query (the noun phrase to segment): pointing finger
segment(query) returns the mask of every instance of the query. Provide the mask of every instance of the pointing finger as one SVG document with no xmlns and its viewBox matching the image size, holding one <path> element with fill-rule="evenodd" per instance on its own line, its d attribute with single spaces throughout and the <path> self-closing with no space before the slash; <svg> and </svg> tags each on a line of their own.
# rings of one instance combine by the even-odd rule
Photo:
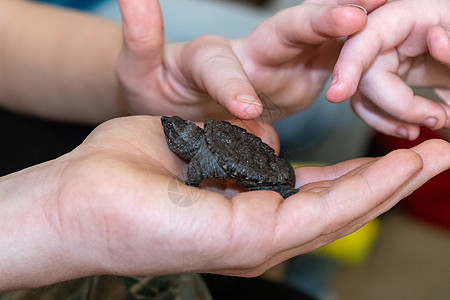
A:
<svg viewBox="0 0 450 300">
<path fill-rule="evenodd" d="M 122 17 L 123 35 L 125 56 L 128 58 L 127 63 L 131 69 L 139 73 L 145 73 L 160 65 L 163 58 L 164 40 L 164 34 L 162 14 L 158 0 L 118 0 Z"/>
<path fill-rule="evenodd" d="M 239 59 L 233 51 L 229 40 L 214 36 L 203 36 L 190 43 L 184 50 L 180 60 L 180 64 L 184 73 L 187 78 L 195 83 L 202 91 L 206 91 L 215 100 L 236 117 L 243 119 L 252 119 L 257 117 L 262 113 L 263 107 L 261 102 L 255 90 L 251 84 L 243 68 Z"/>
<path fill-rule="evenodd" d="M 269 19 L 260 26 L 248 37 L 244 39 L 241 50 L 260 64 L 270 66 L 277 66 L 291 60 L 310 47 L 319 45 L 333 38 L 345 36 L 355 33 L 363 27 L 367 19 L 366 13 L 360 8 L 353 6 L 342 6 L 306 3 L 306 2 L 301 5 L 281 11 L 273 17 Z"/>
</svg>

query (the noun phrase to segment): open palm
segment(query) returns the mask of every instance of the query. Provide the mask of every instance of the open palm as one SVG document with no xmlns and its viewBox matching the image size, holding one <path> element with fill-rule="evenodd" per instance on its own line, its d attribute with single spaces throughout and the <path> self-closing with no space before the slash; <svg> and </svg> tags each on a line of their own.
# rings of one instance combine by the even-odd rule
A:
<svg viewBox="0 0 450 300">
<path fill-rule="evenodd" d="M 46 222 L 50 221 L 58 232 L 65 249 L 71 249 L 68 254 L 75 263 L 75 270 L 85 275 L 104 274 L 136 275 L 141 274 L 167 274 L 177 272 L 204 272 L 248 276 L 260 274 L 271 266 L 291 257 L 314 249 L 352 232 L 391 207 L 434 175 L 450 167 L 450 147 L 447 142 L 438 140 L 429 141 L 411 150 L 399 150 L 381 158 L 362 158 L 327 167 L 307 167 L 296 169 L 297 183 L 301 191 L 285 200 L 274 191 L 259 191 L 243 192 L 237 188 L 230 199 L 222 194 L 223 186 L 219 184 L 213 191 L 186 186 L 177 178 L 184 174 L 187 165 L 169 150 L 158 118 L 144 116 L 119 119 L 107 122 L 96 129 L 79 148 L 54 162 L 66 165 L 59 176 L 57 197 L 43 204 L 56 209 L 47 211 Z M 252 127 L 267 140 L 274 141 L 273 130 L 260 125 Z M 190 202 L 180 203 L 174 194 L 190 197 Z M 225 187 L 229 195 L 233 185 Z"/>
</svg>

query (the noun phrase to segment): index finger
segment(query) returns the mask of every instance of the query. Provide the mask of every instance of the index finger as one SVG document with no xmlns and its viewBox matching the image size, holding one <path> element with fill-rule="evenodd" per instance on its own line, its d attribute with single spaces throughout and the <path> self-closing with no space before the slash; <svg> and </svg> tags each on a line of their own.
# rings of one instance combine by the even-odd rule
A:
<svg viewBox="0 0 450 300">
<path fill-rule="evenodd" d="M 270 66 L 272 65 L 276 66 L 289 61 L 297 56 L 303 51 L 309 47 L 321 44 L 333 38 L 345 36 L 352 34 L 361 29 L 366 22 L 367 18 L 366 12 L 356 6 L 340 6 L 329 4 L 319 4 L 306 2 L 300 5 L 283 10 L 263 23 L 243 41 L 242 46 L 247 55 L 254 58 L 254 60 L 261 64 Z"/>
<path fill-rule="evenodd" d="M 164 39 L 164 29 L 161 8 L 158 0 L 118 0 L 119 5 L 122 18 L 123 35 L 124 43 L 124 51 L 126 51 L 130 58 L 127 62 L 133 69 L 141 73 L 151 70 L 162 62 L 163 57 Z"/>
<path fill-rule="evenodd" d="M 332 80 L 329 88 L 326 94 L 326 98 L 332 102 L 341 102 L 353 95 L 356 91 L 360 80 L 364 71 L 368 69 L 371 64 L 381 51 L 393 48 L 397 46 L 406 39 L 411 30 L 414 23 L 414 14 L 403 14 L 401 6 L 394 2 L 391 2 L 373 12 L 368 19 L 367 26 L 364 30 L 351 37 L 345 42 L 334 68 Z"/>
<path fill-rule="evenodd" d="M 384 212 L 397 203 L 401 198 L 395 195 L 420 171 L 423 165 L 421 157 L 415 152 L 411 150 L 397 150 L 369 164 L 354 174 L 342 177 L 334 181 L 329 188 L 317 193 L 307 192 L 301 192 L 285 200 L 278 211 L 278 230 L 273 241 L 286 249 L 293 249 L 306 243 L 312 242 L 322 236 L 336 234 L 337 238 L 349 233 L 348 225 L 358 219 L 359 224 L 353 224 L 352 227 L 359 227 L 369 220 Z M 296 224 L 300 231 L 293 230 L 292 224 Z M 321 246 L 317 245 L 312 248 Z"/>
<path fill-rule="evenodd" d="M 281 246 L 281 252 L 270 260 L 269 264 L 273 265 L 301 253 L 313 250 L 323 245 L 352 232 L 361 227 L 367 222 L 389 209 L 400 200 L 408 195 L 434 176 L 450 168 L 450 143 L 443 140 L 429 140 L 409 150 L 397 150 L 378 160 L 363 172 L 343 180 L 330 190 L 327 197 L 323 200 L 313 197 L 300 199 L 300 193 L 285 200 L 279 210 L 278 224 L 274 243 Z M 297 228 L 307 228 L 307 230 L 300 231 L 293 230 L 292 224 L 300 224 Z M 309 242 L 305 244 L 305 238 L 309 238 Z M 352 193 L 353 189 L 357 193 Z"/>
</svg>

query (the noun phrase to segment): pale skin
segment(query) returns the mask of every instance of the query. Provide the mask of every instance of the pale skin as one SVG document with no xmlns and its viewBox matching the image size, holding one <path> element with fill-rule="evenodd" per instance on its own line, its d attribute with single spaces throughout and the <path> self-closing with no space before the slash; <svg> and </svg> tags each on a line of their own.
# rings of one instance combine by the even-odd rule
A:
<svg viewBox="0 0 450 300">
<path fill-rule="evenodd" d="M 123 38 L 119 26 L 99 19 L 16 0 L 5 0 L 0 3 L 2 28 L 9 28 L 2 33 L 2 56 L 10 58 L 3 61 L 0 76 L 0 104 L 11 109 L 50 118 L 96 123 L 115 117 L 131 113 L 159 115 L 176 113 L 186 118 L 200 120 L 213 116 L 217 118 L 230 117 L 230 113 L 238 118 L 251 119 L 262 113 L 262 107 L 257 94 L 262 91 L 274 99 L 286 115 L 309 106 L 326 82 L 343 40 L 336 37 L 344 37 L 360 30 L 367 20 L 367 15 L 362 9 L 352 6 L 338 6 L 349 3 L 345 1 L 333 1 L 329 4 L 319 4 L 324 1 L 307 1 L 302 5 L 281 12 L 261 25 L 249 36 L 241 40 L 231 41 L 218 37 L 203 37 L 186 44 L 164 44 L 162 18 L 158 1 L 147 1 L 124 0 L 119 1 L 123 17 Z M 386 1 L 362 0 L 357 2 L 370 12 Z M 119 81 L 113 75 L 116 68 Z M 42 32 L 49 33 L 41 39 Z"/>
<path fill-rule="evenodd" d="M 366 12 L 354 6 L 345 6 L 346 1 L 306 1 L 301 5 L 281 12 L 265 22 L 246 38 L 233 41 L 211 36 L 203 37 L 186 44 L 165 44 L 159 2 L 153 1 L 120 0 L 123 17 L 123 48 L 121 30 L 114 24 L 92 17 L 60 11 L 52 11 L 47 7 L 38 8 L 27 2 L 7 0 L 0 3 L 2 28 L 9 28 L 3 32 L 2 55 L 12 58 L 1 62 L 0 85 L 0 103 L 8 108 L 50 118 L 96 123 L 115 117 L 131 113 L 160 115 L 177 113 L 186 118 L 201 120 L 213 116 L 217 118 L 230 117 L 230 113 L 238 118 L 251 119 L 260 115 L 263 110 L 257 93 L 263 92 L 275 101 L 285 115 L 308 107 L 323 87 L 339 54 L 344 37 L 361 31 L 367 19 Z M 374 88 L 364 94 L 379 108 L 375 112 L 358 100 L 359 93 L 354 97 L 355 109 L 370 125 L 386 133 L 412 139 L 418 136 L 418 125 L 427 125 L 434 129 L 449 128 L 448 105 L 438 105 L 417 97 L 412 98 L 411 90 L 399 83 L 400 88 Z M 370 15 L 369 30 L 365 30 L 348 41 L 334 71 L 335 82 L 327 93 L 329 101 L 339 102 L 351 96 L 356 90 L 361 74 L 369 68 L 380 46 L 373 37 L 380 29 L 384 39 L 406 36 L 418 21 L 409 19 L 413 14 L 399 14 L 397 10 L 408 11 L 409 2 L 399 1 L 401 9 L 391 9 L 391 4 L 381 7 L 405 26 L 394 26 L 393 30 L 379 24 L 384 22 L 383 10 L 376 10 L 386 0 L 368 1 L 354 3 L 365 8 Z M 405 78 L 406 83 L 437 86 L 439 94 L 448 99 L 448 69 L 433 63 L 424 63 L 419 59 L 427 55 L 418 54 L 415 60 L 415 75 Z M 431 57 L 448 67 L 448 53 L 449 43 L 439 26 L 429 26 L 434 20 L 425 20 L 425 28 L 431 28 L 428 38 Z M 376 81 L 365 75 L 361 87 L 371 87 L 392 77 L 382 68 L 373 68 L 370 73 L 381 74 Z M 427 10 L 439 9 L 444 29 L 447 16 L 435 1 L 419 4 Z M 408 43 L 416 51 L 423 51 L 423 41 Z M 42 39 L 40 32 L 52 32 Z M 437 69 L 442 76 L 430 76 Z M 401 42 L 399 37 L 388 49 Z M 111 72 L 116 69 L 119 80 Z M 402 83 L 402 78 L 392 81 Z M 390 33 L 400 31 L 396 36 Z"/>
<path fill-rule="evenodd" d="M 75 278 L 97 274 L 134 275 L 144 274 L 157 275 L 184 272 L 202 272 L 244 276 L 259 275 L 270 267 L 293 256 L 310 251 L 350 233 L 390 208 L 433 176 L 450 167 L 450 144 L 441 140 L 431 140 L 412 149 L 395 151 L 382 158 L 362 158 L 327 167 L 308 167 L 296 169 L 297 186 L 302 187 L 299 193 L 285 200 L 276 192 L 268 191 L 241 192 L 229 199 L 216 191 L 202 190 L 198 202 L 188 207 L 180 207 L 173 203 L 168 192 L 168 184 L 184 173 L 187 165 L 168 149 L 158 117 L 143 116 L 114 119 L 98 127 L 83 144 L 70 153 L 55 160 L 0 178 L 0 226 L 2 233 L 0 237 L 0 290 L 20 289 L 45 285 Z M 261 125 L 252 127 L 267 141 L 274 140 L 274 131 Z M 192 187 L 180 185 L 182 194 L 189 194 Z M 236 187 L 227 186 L 228 193 Z"/>
<path fill-rule="evenodd" d="M 418 137 L 420 125 L 429 127 L 433 129 L 450 128 L 450 13 L 450 2 L 446 0 L 421 1 L 417 0 L 396 0 L 388 3 L 370 14 L 366 28 L 346 41 L 333 72 L 333 83 L 327 93 L 328 99 L 334 102 L 340 102 L 352 95 L 352 105 L 356 113 L 371 126 L 384 133 L 413 140 Z M 410 86 L 432 86 L 443 102 L 435 102 L 415 94 Z"/>
<path fill-rule="evenodd" d="M 313 250 L 353 231 L 387 210 L 435 175 L 450 168 L 450 145 L 443 140 L 431 140 L 409 150 L 399 150 L 381 158 L 362 158 L 327 167 L 308 167 L 296 169 L 297 186 L 302 191 L 284 201 L 277 193 L 270 191 L 243 192 L 234 185 L 201 190 L 199 201 L 188 207 L 177 206 L 170 199 L 167 186 L 177 178 L 183 180 L 186 165 L 167 148 L 158 117 L 139 116 L 116 119 L 103 123 L 74 151 L 56 159 L 0 178 L 0 292 L 40 286 L 96 274 L 135 275 L 159 275 L 183 272 L 201 272 L 254 277 L 272 266 L 293 256 Z M 222 106 L 237 115 L 249 101 L 236 101 L 236 94 L 220 88 L 223 83 L 214 80 L 216 70 L 237 91 L 256 94 L 252 80 L 246 81 L 235 57 L 241 57 L 249 78 L 255 77 L 250 68 L 261 67 L 261 60 L 271 62 L 256 82 L 264 83 L 276 95 L 287 111 L 294 109 L 283 89 L 276 90 L 281 82 L 267 83 L 270 74 L 289 77 L 294 82 L 303 77 L 318 91 L 326 79 L 322 64 L 318 70 L 294 66 L 293 61 L 309 62 L 308 66 L 314 66 L 311 52 L 330 50 L 317 47 L 330 40 L 332 34 L 316 35 L 318 31 L 335 30 L 333 14 L 349 13 L 347 35 L 358 31 L 367 18 L 360 8 L 314 4 L 320 21 L 322 12 L 332 24 L 317 21 L 296 29 L 305 41 L 293 43 L 294 32 L 282 31 L 278 37 L 279 48 L 271 60 L 257 49 L 264 49 L 262 36 L 276 30 L 286 17 L 275 17 L 262 25 L 253 35 L 229 48 L 222 38 L 209 37 L 184 45 L 175 45 L 150 56 L 146 54 L 148 49 L 161 49 L 161 27 L 155 18 L 140 18 L 135 5 L 145 5 L 139 12 L 160 15 L 156 1 L 120 1 L 124 20 L 124 49 L 120 50 L 120 27 L 90 17 L 32 5 L 19 1 L 1 0 L 0 5 L 0 25 L 11 22 L 14 10 L 23 23 L 8 27 L 1 49 L 2 56 L 12 58 L 0 61 L 0 99 L 2 106 L 40 116 L 94 123 L 130 112 L 161 114 L 162 109 L 199 119 L 210 113 L 216 116 L 230 116 Z M 277 138 L 270 125 L 247 120 L 243 124 L 276 148 Z M 56 30 L 54 37 L 37 42 L 29 32 L 35 30 Z M 201 43 L 225 55 L 219 59 L 203 57 Z M 309 18 L 312 3 L 291 9 L 297 15 Z M 246 109 L 243 117 L 250 118 L 260 113 L 256 102 L 254 111 Z M 307 106 L 315 95 L 306 93 L 299 106 Z M 32 48 L 33 60 L 22 61 L 28 54 L 25 46 Z M 181 185 L 181 193 L 187 194 L 196 188 Z M 155 38 L 140 39 L 151 28 Z M 283 52 L 290 63 L 277 61 Z M 299 96 L 306 86 L 289 92 Z M 116 68 L 123 91 L 113 75 Z M 80 23 L 87 28 L 74 35 Z M 95 25 L 108 33 L 88 29 Z M 286 67 L 284 72 L 278 72 L 277 63 Z M 376 7 L 360 1 L 370 11 Z M 205 95 L 210 92 L 220 106 Z M 55 51 L 55 45 L 63 47 L 65 51 Z M 153 20 L 156 24 L 148 24 L 142 20 Z M 324 64 L 331 69 L 332 59 Z M 235 47 L 238 56 L 229 51 Z M 117 68 L 115 62 L 120 51 Z M 208 68 L 198 67 L 209 63 Z M 242 53 L 250 56 L 244 60 Z"/>
</svg>

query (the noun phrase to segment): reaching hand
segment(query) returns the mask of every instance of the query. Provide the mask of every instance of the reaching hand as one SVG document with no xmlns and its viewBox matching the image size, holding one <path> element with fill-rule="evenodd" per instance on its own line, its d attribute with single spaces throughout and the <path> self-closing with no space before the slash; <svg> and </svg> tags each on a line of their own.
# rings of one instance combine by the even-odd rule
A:
<svg viewBox="0 0 450 300">
<path fill-rule="evenodd" d="M 176 178 L 184 180 L 186 164 L 168 149 L 158 117 L 140 116 L 112 120 L 101 125 L 74 151 L 57 159 L 11 175 L 0 180 L 1 244 L 16 251 L 0 252 L 0 290 L 44 285 L 74 278 L 96 274 L 136 275 L 143 274 L 165 274 L 181 272 L 202 272 L 248 276 L 258 275 L 270 267 L 293 256 L 315 249 L 353 231 L 390 208 L 433 176 L 450 168 L 450 144 L 441 140 L 431 140 L 410 150 L 399 150 L 380 158 L 362 158 L 327 167 L 307 167 L 296 169 L 297 183 L 301 192 L 284 200 L 278 193 L 271 191 L 242 192 L 233 185 L 216 186 L 214 190 L 188 187 Z M 271 144 L 276 144 L 276 135 L 271 127 L 247 121 L 239 125 L 249 125 L 254 133 L 260 135 Z M 229 200 L 223 193 L 233 195 Z"/>
<path fill-rule="evenodd" d="M 164 44 L 163 26 L 159 3 L 154 1 L 119 0 L 123 19 L 124 44 L 117 66 L 117 72 L 132 113 L 175 114 L 196 120 L 202 120 L 206 117 L 229 118 L 231 114 L 242 119 L 253 119 L 262 113 L 263 105 L 257 95 L 262 92 L 275 101 L 282 114 L 275 118 L 279 118 L 309 106 L 319 93 L 331 72 L 332 67 L 337 58 L 344 37 L 358 31 L 364 27 L 367 17 L 365 12 L 354 5 L 347 5 L 346 1 L 333 1 L 329 4 L 324 4 L 320 1 L 306 1 L 302 4 L 282 11 L 262 24 L 247 37 L 240 40 L 232 41 L 216 36 L 204 36 L 185 44 Z M 385 2 L 385 0 L 372 1 L 362 0 L 356 2 L 370 12 Z"/>
<path fill-rule="evenodd" d="M 354 110 L 371 126 L 387 134 L 412 139 L 418 138 L 420 124 L 435 129 L 450 128 L 450 40 L 449 22 L 450 1 L 444 0 L 440 1 L 400 0 L 390 2 L 371 13 L 366 28 L 346 41 L 334 70 L 332 83 L 326 95 L 330 101 L 340 102 L 356 93 L 351 99 Z M 436 92 L 446 103 L 438 103 L 414 94 L 411 86 L 436 86 Z"/>
</svg>

